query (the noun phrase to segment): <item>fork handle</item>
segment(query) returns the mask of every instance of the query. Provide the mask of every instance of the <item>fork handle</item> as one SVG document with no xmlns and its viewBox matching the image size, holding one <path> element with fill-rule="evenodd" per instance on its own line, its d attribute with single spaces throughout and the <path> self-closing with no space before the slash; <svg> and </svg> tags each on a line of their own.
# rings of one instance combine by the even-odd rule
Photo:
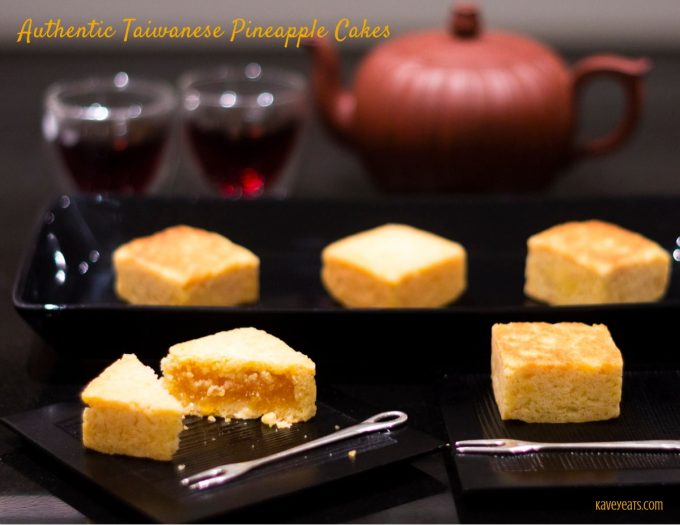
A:
<svg viewBox="0 0 680 525">
<path fill-rule="evenodd" d="M 353 437 L 382 430 L 389 430 L 404 424 L 409 419 L 406 413 L 399 411 L 389 411 L 377 414 L 359 423 L 320 438 L 310 441 L 289 449 L 253 460 L 223 465 L 212 468 L 182 479 L 181 483 L 185 486 L 201 490 L 213 486 L 219 485 L 242 475 L 251 470 L 270 463 L 310 450 Z"/>
<path fill-rule="evenodd" d="M 190 488 L 203 489 L 219 485 L 243 475 L 252 470 L 273 462 L 342 440 L 376 430 L 365 423 L 360 423 L 335 432 L 328 435 L 288 449 L 259 458 L 234 464 L 229 464 L 206 470 L 183 480 L 184 485 L 189 484 Z M 230 472 L 229 468 L 236 469 Z"/>
<path fill-rule="evenodd" d="M 587 442 L 563 443 L 523 443 L 520 447 L 525 446 L 533 451 L 550 450 L 599 450 L 603 451 L 614 450 L 652 450 L 665 451 L 680 450 L 680 440 L 638 440 L 636 441 Z"/>
<path fill-rule="evenodd" d="M 350 426 L 327 435 L 282 451 L 280 452 L 249 461 L 248 464 L 251 469 L 295 455 L 340 441 L 361 435 L 385 429 L 385 425 L 381 423 L 369 423 L 363 422 L 358 424 Z"/>
<path fill-rule="evenodd" d="M 680 440 L 652 440 L 597 442 L 577 442 L 573 443 L 563 442 L 535 442 L 516 440 L 501 440 L 473 440 L 456 442 L 456 449 L 459 453 L 468 454 L 484 454 L 495 455 L 506 454 L 515 455 L 546 451 L 651 451 L 666 452 L 680 451 Z"/>
</svg>

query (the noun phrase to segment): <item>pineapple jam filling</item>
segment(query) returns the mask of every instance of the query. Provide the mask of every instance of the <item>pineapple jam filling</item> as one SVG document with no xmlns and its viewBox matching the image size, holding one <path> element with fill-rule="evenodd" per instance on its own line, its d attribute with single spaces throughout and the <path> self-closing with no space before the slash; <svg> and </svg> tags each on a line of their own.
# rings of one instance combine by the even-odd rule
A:
<svg viewBox="0 0 680 525">
<path fill-rule="evenodd" d="M 230 406 L 237 403 L 242 403 L 255 411 L 264 413 L 274 409 L 289 408 L 295 404 L 294 386 L 290 376 L 285 375 L 273 374 L 267 371 L 250 371 L 228 374 L 199 373 L 186 370 L 178 370 L 173 373 L 171 382 L 166 383 L 173 394 L 177 396 L 185 403 L 192 403 L 203 412 L 211 412 L 220 413 L 220 409 L 226 405 Z M 219 414 L 225 416 L 230 414 Z"/>
</svg>

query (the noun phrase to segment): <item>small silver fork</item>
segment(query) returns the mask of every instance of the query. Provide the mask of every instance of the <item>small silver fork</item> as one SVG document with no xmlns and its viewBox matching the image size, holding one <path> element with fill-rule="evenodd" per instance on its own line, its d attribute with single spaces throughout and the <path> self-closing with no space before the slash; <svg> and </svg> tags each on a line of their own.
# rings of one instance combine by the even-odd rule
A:
<svg viewBox="0 0 680 525">
<path fill-rule="evenodd" d="M 680 451 L 680 440 L 650 440 L 626 441 L 578 442 L 535 442 L 500 438 L 502 439 L 487 439 L 456 441 L 455 446 L 457 452 L 464 454 L 522 454 L 546 451 L 581 451 L 585 450 L 594 451 L 649 451 L 666 452 Z"/>
<path fill-rule="evenodd" d="M 328 435 L 271 455 L 244 462 L 221 465 L 182 479 L 181 484 L 193 490 L 202 490 L 223 484 L 242 475 L 251 470 L 273 462 L 339 441 L 365 434 L 379 431 L 392 429 L 405 424 L 408 418 L 406 413 L 399 411 L 389 411 L 377 414 L 355 425 L 337 431 Z"/>
</svg>

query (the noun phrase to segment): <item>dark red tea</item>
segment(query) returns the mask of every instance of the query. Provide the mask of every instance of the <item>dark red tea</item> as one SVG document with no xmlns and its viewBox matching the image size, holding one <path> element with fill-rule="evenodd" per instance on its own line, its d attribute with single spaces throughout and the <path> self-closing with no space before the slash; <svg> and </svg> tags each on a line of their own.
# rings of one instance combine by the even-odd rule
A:
<svg viewBox="0 0 680 525">
<path fill-rule="evenodd" d="M 233 136 L 228 130 L 202 127 L 200 123 L 188 122 L 186 130 L 193 153 L 209 181 L 217 187 L 222 195 L 229 197 L 254 197 L 262 194 L 263 190 L 279 175 L 291 152 L 299 129 L 299 121 L 271 131 L 256 127 L 249 128 L 238 136 Z"/>
<path fill-rule="evenodd" d="M 68 171 L 80 189 L 89 192 L 141 192 L 147 189 L 158 170 L 166 140 L 165 133 L 157 133 L 132 142 L 123 137 L 110 140 L 98 139 L 81 140 L 69 146 L 58 139 L 56 145 Z"/>
</svg>

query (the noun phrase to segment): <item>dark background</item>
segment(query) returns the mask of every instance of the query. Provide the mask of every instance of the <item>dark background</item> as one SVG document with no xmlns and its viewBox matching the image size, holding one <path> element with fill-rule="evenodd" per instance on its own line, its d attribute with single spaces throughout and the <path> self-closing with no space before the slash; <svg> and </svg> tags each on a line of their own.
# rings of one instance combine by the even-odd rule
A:
<svg viewBox="0 0 680 525">
<path fill-rule="evenodd" d="M 244 62 L 243 54 L 140 51 L 134 54 L 73 52 L 63 53 L 3 51 L 0 57 L 0 298 L 0 416 L 73 396 L 86 375 L 95 372 L 98 364 L 84 365 L 74 374 L 41 344 L 14 312 L 9 295 L 19 261 L 41 208 L 67 188 L 57 174 L 57 167 L 43 144 L 40 131 L 41 99 L 45 87 L 55 79 L 124 70 L 130 73 L 157 76 L 173 82 L 184 69 L 233 61 Z M 623 149 L 600 159 L 587 161 L 566 171 L 547 191 L 547 195 L 571 196 L 598 195 L 680 194 L 680 54 L 667 50 L 617 49 L 632 55 L 648 55 L 655 65 L 647 83 L 644 119 L 634 138 Z M 85 521 L 87 517 L 96 521 L 133 519 L 78 486 L 73 487 L 44 457 L 33 454 L 5 429 L 0 429 L 0 521 Z M 384 481 L 393 475 L 395 481 L 377 490 L 376 479 L 367 479 L 354 488 L 348 484 L 340 488 L 346 495 L 317 494 L 318 501 L 309 513 L 280 515 L 281 521 L 456 521 L 458 517 L 449 493 L 440 491 L 449 482 L 441 465 L 426 462 L 414 473 L 397 472 L 380 478 Z M 288 174 L 285 185 L 290 195 L 298 197 L 366 198 L 379 196 L 354 155 L 336 145 L 313 116 L 302 138 L 294 169 Z M 587 136 L 597 135 L 615 124 L 622 99 L 615 87 L 605 82 L 591 89 L 582 111 Z M 442 432 L 434 422 L 433 392 L 427 387 L 407 386 L 386 392 L 376 387 L 356 385 L 349 387 L 355 397 L 380 403 L 386 399 L 400 399 L 407 406 L 428 407 L 430 419 L 424 418 L 421 425 L 434 434 Z M 176 170 L 168 174 L 159 191 L 174 194 L 210 193 L 183 154 Z M 279 53 L 258 51 L 248 55 L 248 60 L 287 65 L 306 73 L 309 66 L 304 52 Z M 539 506 L 509 510 L 503 515 L 478 514 L 476 519 L 507 520 L 554 520 L 558 517 Z M 583 504 L 560 516 L 566 521 L 594 520 L 590 505 Z M 344 61 L 349 80 L 361 52 L 346 52 Z M 562 52 L 570 63 L 586 53 L 563 48 Z M 244 519 L 276 520 L 270 515 L 254 515 L 240 517 Z M 647 514 L 628 516 L 633 521 L 658 519 Z M 423 481 L 422 471 L 430 472 L 438 482 Z M 374 490 L 372 503 L 358 489 Z"/>
</svg>

